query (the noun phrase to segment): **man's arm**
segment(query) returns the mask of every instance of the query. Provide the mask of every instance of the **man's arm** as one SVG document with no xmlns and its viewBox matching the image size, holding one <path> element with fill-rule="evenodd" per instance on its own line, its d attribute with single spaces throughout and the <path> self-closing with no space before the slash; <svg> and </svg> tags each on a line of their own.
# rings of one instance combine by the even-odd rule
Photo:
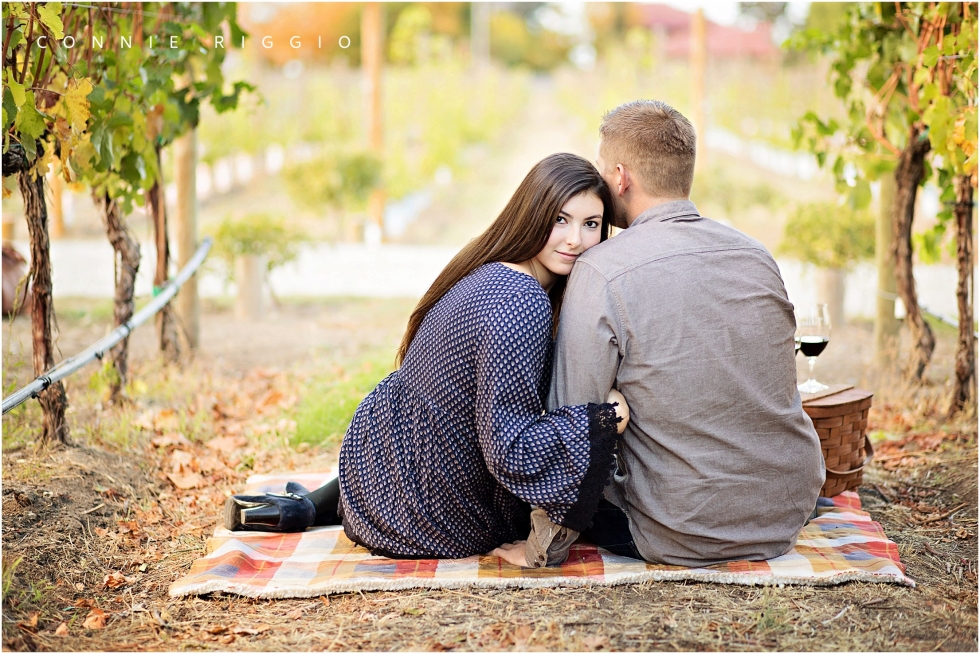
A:
<svg viewBox="0 0 980 654">
<path fill-rule="evenodd" d="M 560 406 L 605 402 L 609 391 L 614 385 L 624 345 L 619 310 L 606 278 L 586 262 L 580 262 L 574 266 L 564 295 L 556 344 L 548 405 L 550 410 Z"/>
</svg>

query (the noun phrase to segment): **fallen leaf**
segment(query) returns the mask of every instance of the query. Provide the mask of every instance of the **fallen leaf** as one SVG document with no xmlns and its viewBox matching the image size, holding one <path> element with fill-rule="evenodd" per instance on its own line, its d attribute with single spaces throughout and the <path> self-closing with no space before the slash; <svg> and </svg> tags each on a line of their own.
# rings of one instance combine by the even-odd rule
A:
<svg viewBox="0 0 980 654">
<path fill-rule="evenodd" d="M 417 615 L 421 615 L 425 613 L 424 609 L 410 607 L 402 610 L 406 614 Z"/>
<path fill-rule="evenodd" d="M 280 405 L 285 396 L 282 393 L 274 389 L 269 391 L 265 397 L 258 403 L 261 408 L 267 408 L 273 406 Z"/>
<path fill-rule="evenodd" d="M 222 625 L 209 625 L 201 629 L 210 634 L 215 635 L 223 633 L 227 631 L 229 627 Z"/>
<path fill-rule="evenodd" d="M 83 627 L 87 629 L 103 629 L 106 625 L 106 616 L 105 612 L 97 608 L 92 608 L 86 617 L 83 623 Z"/>
<path fill-rule="evenodd" d="M 166 473 L 169 480 L 178 488 L 182 490 L 187 490 L 200 487 L 204 484 L 204 479 L 199 473 L 193 472 L 188 473 Z"/>
<path fill-rule="evenodd" d="M 109 588 L 116 588 L 125 585 L 134 583 L 137 578 L 130 576 L 126 576 L 119 572 L 112 572 L 105 576 L 103 583 L 104 587 Z"/>
<path fill-rule="evenodd" d="M 147 572 L 148 568 L 148 564 L 147 563 L 143 563 L 138 567 L 139 572 Z"/>
<path fill-rule="evenodd" d="M 131 423 L 135 427 L 137 427 L 145 431 L 154 431 L 154 415 L 152 409 L 144 412 Z"/>
<path fill-rule="evenodd" d="M 183 450 L 174 450 L 171 454 L 171 466 L 174 473 L 196 472 L 199 468 L 196 462 L 196 458 L 190 453 Z"/>
<path fill-rule="evenodd" d="M 228 634 L 219 638 L 219 642 L 223 644 L 229 644 L 233 642 L 236 638 L 236 636 L 232 634 Z"/>
<path fill-rule="evenodd" d="M 77 591 L 84 591 L 85 589 L 85 585 L 79 582 L 74 585 Z"/>
<path fill-rule="evenodd" d="M 286 614 L 286 618 L 293 620 L 298 620 L 302 617 L 303 613 L 303 609 L 296 609 Z"/>
<path fill-rule="evenodd" d="M 98 492 L 105 495 L 109 499 L 114 500 L 119 499 L 123 499 L 125 496 L 118 491 L 112 488 L 103 487 L 96 485 L 94 489 Z"/>
<path fill-rule="evenodd" d="M 235 436 L 232 435 L 215 438 L 205 443 L 206 447 L 213 450 L 227 454 L 247 445 L 247 439 L 243 436 Z"/>
<path fill-rule="evenodd" d="M 75 601 L 74 606 L 80 608 L 98 608 L 94 600 L 85 598 L 81 598 Z"/>
<path fill-rule="evenodd" d="M 68 636 L 69 632 L 68 626 L 66 622 L 61 622 L 58 626 L 55 631 L 55 636 Z"/>
<path fill-rule="evenodd" d="M 36 631 L 39 616 L 39 612 L 31 612 L 26 620 L 18 623 L 17 626 L 23 629 L 30 631 Z"/>
<path fill-rule="evenodd" d="M 270 625 L 266 624 L 259 624 L 252 628 L 240 626 L 236 626 L 232 628 L 232 633 L 246 635 L 256 635 L 270 629 Z"/>
<path fill-rule="evenodd" d="M 202 472 L 208 473 L 221 470 L 228 470 L 228 467 L 216 456 L 210 455 L 199 458 L 198 463 L 199 467 Z"/>
<path fill-rule="evenodd" d="M 174 431 L 179 427 L 179 417 L 173 409 L 163 409 L 153 418 L 153 428 L 160 433 Z"/>
<path fill-rule="evenodd" d="M 167 447 L 172 445 L 177 446 L 190 446 L 191 442 L 179 432 L 173 431 L 175 432 L 168 432 L 160 436 L 155 437 L 151 439 L 151 443 L 157 448 Z"/>
</svg>

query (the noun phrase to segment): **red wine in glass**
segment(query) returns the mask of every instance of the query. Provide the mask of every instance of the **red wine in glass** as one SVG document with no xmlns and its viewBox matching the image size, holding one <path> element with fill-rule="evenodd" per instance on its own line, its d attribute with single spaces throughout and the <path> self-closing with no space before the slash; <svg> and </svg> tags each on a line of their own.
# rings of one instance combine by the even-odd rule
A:
<svg viewBox="0 0 980 654">
<path fill-rule="evenodd" d="M 820 355 L 824 350 L 829 342 L 829 338 L 818 336 L 804 336 L 800 338 L 799 348 L 805 357 L 815 357 Z"/>
<path fill-rule="evenodd" d="M 800 352 L 807 357 L 809 368 L 809 377 L 806 382 L 798 385 L 798 390 L 802 393 L 815 393 L 825 390 L 830 387 L 817 381 L 814 376 L 813 372 L 816 359 L 826 348 L 829 343 L 831 326 L 828 308 L 826 304 L 802 305 L 796 312 L 797 329 L 796 340 Z"/>
</svg>

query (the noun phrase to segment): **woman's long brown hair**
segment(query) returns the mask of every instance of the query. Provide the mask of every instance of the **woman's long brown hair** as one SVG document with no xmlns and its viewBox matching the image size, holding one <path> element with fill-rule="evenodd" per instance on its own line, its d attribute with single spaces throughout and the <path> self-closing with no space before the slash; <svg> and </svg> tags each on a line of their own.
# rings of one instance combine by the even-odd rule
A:
<svg viewBox="0 0 980 654">
<path fill-rule="evenodd" d="M 411 315 L 396 357 L 396 365 L 401 365 L 417 332 L 429 311 L 456 283 L 479 267 L 490 262 L 506 262 L 519 263 L 532 259 L 544 248 L 562 208 L 572 198 L 583 193 L 594 193 L 602 202 L 604 206 L 600 240 L 607 240 L 608 226 L 613 214 L 613 201 L 608 187 L 592 163 L 574 154 L 558 153 L 547 157 L 535 165 L 524 179 L 501 213 L 484 233 L 467 244 L 446 266 L 423 296 Z M 556 328 L 567 277 L 559 277 L 549 292 L 553 315 L 553 328 Z"/>
</svg>

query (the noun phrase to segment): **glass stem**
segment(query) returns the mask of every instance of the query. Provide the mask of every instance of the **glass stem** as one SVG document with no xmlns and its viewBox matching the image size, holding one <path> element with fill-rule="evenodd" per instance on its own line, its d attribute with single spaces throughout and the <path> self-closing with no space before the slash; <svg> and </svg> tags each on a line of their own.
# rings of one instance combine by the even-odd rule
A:
<svg viewBox="0 0 980 654">
<path fill-rule="evenodd" d="M 816 359 L 815 355 L 807 358 L 809 366 L 809 371 L 808 382 L 814 380 L 814 374 L 813 372 Z"/>
</svg>

